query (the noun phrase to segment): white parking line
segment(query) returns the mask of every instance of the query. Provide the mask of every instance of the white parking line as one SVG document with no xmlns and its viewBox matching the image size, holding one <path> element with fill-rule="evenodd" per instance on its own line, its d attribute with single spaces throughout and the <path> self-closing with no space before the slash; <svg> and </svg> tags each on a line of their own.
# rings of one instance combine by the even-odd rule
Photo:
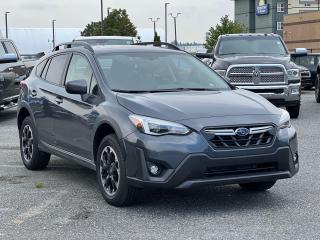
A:
<svg viewBox="0 0 320 240">
<path fill-rule="evenodd" d="M 19 225 L 23 223 L 27 220 L 34 217 L 39 215 L 45 211 L 50 205 L 53 205 L 57 203 L 61 197 L 67 194 L 67 191 L 61 191 L 52 198 L 49 199 L 45 201 L 41 204 L 37 206 L 32 207 L 27 211 L 21 214 L 15 219 L 14 218 L 13 223 Z"/>
</svg>

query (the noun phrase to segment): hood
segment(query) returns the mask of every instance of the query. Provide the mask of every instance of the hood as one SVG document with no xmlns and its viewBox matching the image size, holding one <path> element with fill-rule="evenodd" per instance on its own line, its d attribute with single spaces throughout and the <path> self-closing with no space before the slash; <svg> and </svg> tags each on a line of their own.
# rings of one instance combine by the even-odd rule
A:
<svg viewBox="0 0 320 240">
<path fill-rule="evenodd" d="M 117 96 L 118 102 L 124 107 L 135 114 L 147 116 L 165 120 L 174 121 L 214 117 L 253 115 L 269 115 L 280 114 L 278 109 L 265 99 L 260 96 L 245 90 L 238 89 L 239 90 L 235 90 L 214 92 L 210 91 L 204 92 L 189 91 L 185 92 L 148 93 L 144 94 L 136 94 L 118 93 Z"/>
<path fill-rule="evenodd" d="M 238 55 L 236 56 L 219 58 L 216 58 L 216 62 L 213 64 L 213 68 L 216 69 L 226 70 L 230 65 L 243 64 L 282 64 L 287 69 L 293 68 L 297 68 L 297 65 L 293 62 L 291 60 L 290 56 L 272 56 L 268 55 L 262 56 L 248 56 Z"/>
</svg>

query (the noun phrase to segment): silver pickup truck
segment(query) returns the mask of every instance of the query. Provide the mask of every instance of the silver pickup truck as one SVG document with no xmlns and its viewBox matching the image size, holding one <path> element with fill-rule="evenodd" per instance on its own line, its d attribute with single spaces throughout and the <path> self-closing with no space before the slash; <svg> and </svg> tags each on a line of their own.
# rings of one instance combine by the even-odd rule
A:
<svg viewBox="0 0 320 240">
<path fill-rule="evenodd" d="M 232 34 L 230 35 L 222 35 L 218 40 L 214 52 L 214 61 L 212 64 L 213 69 L 222 76 L 228 79 L 229 82 L 237 87 L 252 91 L 263 96 L 278 107 L 285 107 L 293 119 L 299 117 L 301 90 L 301 80 L 299 68 L 295 63 L 291 61 L 291 57 L 281 37 L 275 34 Z"/>
<path fill-rule="evenodd" d="M 24 62 L 21 57 L 13 41 L 6 39 L 0 39 L 0 111 L 10 108 L 15 106 L 17 102 L 19 94 L 19 86 L 21 81 L 26 79 L 33 68 L 35 61 L 28 61 Z"/>
</svg>

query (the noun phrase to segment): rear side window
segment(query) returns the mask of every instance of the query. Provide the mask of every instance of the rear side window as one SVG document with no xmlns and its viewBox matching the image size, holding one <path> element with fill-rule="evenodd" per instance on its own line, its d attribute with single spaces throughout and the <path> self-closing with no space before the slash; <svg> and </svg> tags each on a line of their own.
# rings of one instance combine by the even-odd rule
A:
<svg viewBox="0 0 320 240">
<path fill-rule="evenodd" d="M 67 63 L 68 57 L 67 53 L 62 55 L 59 55 L 52 58 L 46 75 L 46 80 L 54 84 L 61 85 L 63 74 L 65 68 Z"/>
<path fill-rule="evenodd" d="M 18 54 L 15 48 L 11 42 L 6 41 L 5 40 L 4 45 L 7 51 L 7 53 L 12 54 L 14 54 L 18 56 Z"/>
<path fill-rule="evenodd" d="M 47 62 L 47 60 L 45 60 L 43 61 L 37 65 L 36 70 L 36 74 L 37 76 L 41 76 L 43 70 Z"/>
</svg>

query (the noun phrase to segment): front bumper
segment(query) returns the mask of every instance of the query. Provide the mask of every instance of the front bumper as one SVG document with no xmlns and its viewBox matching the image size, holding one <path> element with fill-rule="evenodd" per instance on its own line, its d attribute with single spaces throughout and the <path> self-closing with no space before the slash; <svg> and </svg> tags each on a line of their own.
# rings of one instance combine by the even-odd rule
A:
<svg viewBox="0 0 320 240">
<path fill-rule="evenodd" d="M 291 106 L 299 104 L 301 95 L 301 85 L 302 84 L 298 83 L 296 84 L 282 85 L 278 85 L 256 86 L 246 86 L 242 85 L 236 87 L 240 88 L 254 92 L 262 96 L 267 99 L 271 102 L 280 107 L 287 106 Z"/>
<path fill-rule="evenodd" d="M 219 151 L 215 151 L 201 135 L 197 133 L 193 133 L 188 136 L 181 137 L 175 136 L 165 136 L 157 138 L 138 133 L 134 133 L 123 139 L 125 148 L 127 155 L 126 163 L 127 167 L 127 180 L 130 185 L 141 188 L 188 188 L 203 185 L 223 185 L 256 182 L 270 181 L 293 177 L 298 171 L 298 160 L 293 157 L 298 156 L 297 139 L 295 130 L 292 126 L 290 129 L 281 130 L 272 146 L 265 148 L 235 150 Z M 165 169 L 159 177 L 152 177 L 148 170 L 148 163 L 155 163 L 162 166 Z"/>
</svg>

